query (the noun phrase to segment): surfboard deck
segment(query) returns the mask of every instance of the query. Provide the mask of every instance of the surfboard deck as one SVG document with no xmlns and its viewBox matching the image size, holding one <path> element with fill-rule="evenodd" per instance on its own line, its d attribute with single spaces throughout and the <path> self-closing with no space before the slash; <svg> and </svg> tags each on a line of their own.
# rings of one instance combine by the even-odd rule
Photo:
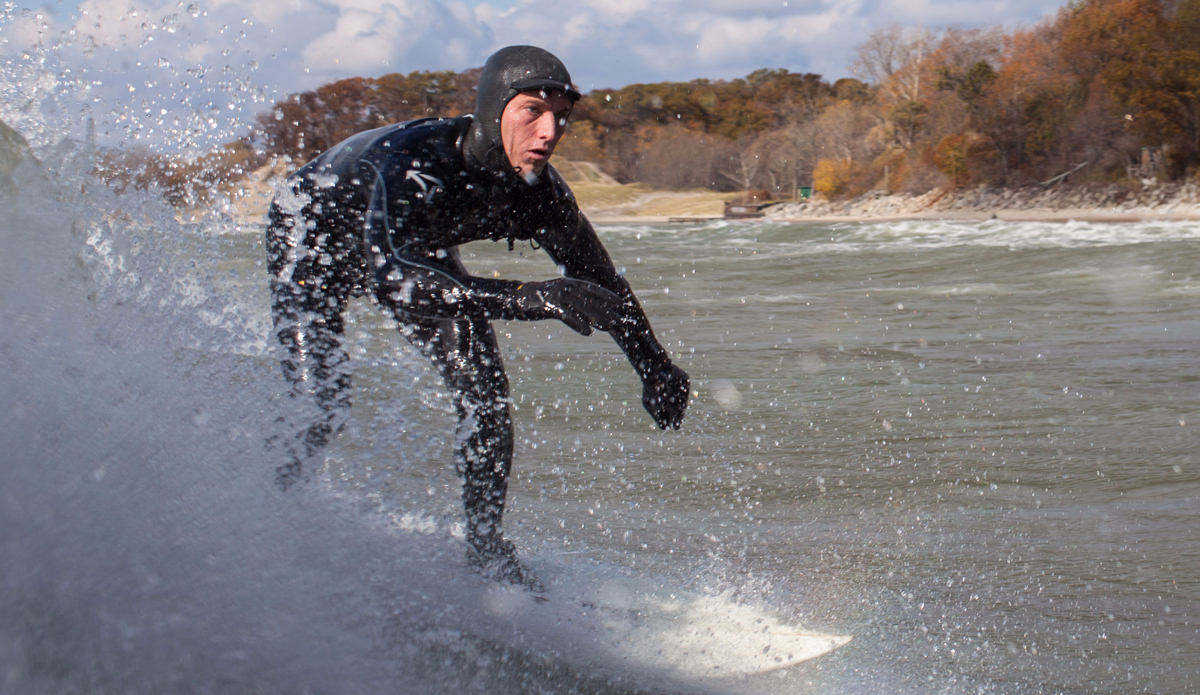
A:
<svg viewBox="0 0 1200 695">
<path fill-rule="evenodd" d="M 491 584 L 481 593 L 481 612 L 510 625 L 534 651 L 570 662 L 623 672 L 648 675 L 661 682 L 704 684 L 724 682 L 785 669 L 830 652 L 850 642 L 851 636 L 817 632 L 786 624 L 765 607 L 734 601 L 729 596 L 696 594 L 662 582 L 542 562 L 537 568 L 548 589 L 541 597 L 516 588 Z"/>
<path fill-rule="evenodd" d="M 580 627 L 608 645 L 626 661 L 662 669 L 692 678 L 708 673 L 718 677 L 750 675 L 786 668 L 827 653 L 849 642 L 852 637 L 818 633 L 785 624 L 761 608 L 736 603 L 723 596 L 706 596 L 646 586 L 638 582 L 610 580 L 578 600 Z"/>
</svg>

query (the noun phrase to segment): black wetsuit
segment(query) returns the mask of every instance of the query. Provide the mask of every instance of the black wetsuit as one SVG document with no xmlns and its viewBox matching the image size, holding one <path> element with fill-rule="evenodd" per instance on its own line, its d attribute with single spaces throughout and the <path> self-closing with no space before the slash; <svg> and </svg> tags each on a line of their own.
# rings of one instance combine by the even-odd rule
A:
<svg viewBox="0 0 1200 695">
<path fill-rule="evenodd" d="M 282 366 L 297 392 L 314 396 L 322 414 L 300 433 L 290 461 L 278 470 L 284 487 L 302 475 L 303 460 L 316 452 L 338 428 L 349 404 L 350 384 L 342 318 L 349 297 L 370 295 L 397 320 L 401 333 L 431 359 L 451 391 L 459 419 L 455 465 L 462 478 L 469 536 L 476 544 L 498 539 L 513 446 L 508 383 L 490 320 L 560 318 L 552 312 L 529 312 L 519 300 L 525 285 L 517 281 L 469 276 L 455 247 L 476 240 L 526 241 L 544 250 L 566 277 L 594 283 L 614 294 L 617 320 L 607 328 L 644 382 L 643 402 L 661 427 L 678 427 L 688 400 L 687 375 L 673 365 L 654 335 L 642 309 L 560 177 L 549 165 L 532 186 L 509 169 L 484 167 L 464 154 L 464 142 L 474 130 L 472 116 L 418 120 L 358 134 L 318 157 L 289 178 L 291 190 L 273 203 L 267 235 L 276 334 L 288 352 Z"/>
</svg>

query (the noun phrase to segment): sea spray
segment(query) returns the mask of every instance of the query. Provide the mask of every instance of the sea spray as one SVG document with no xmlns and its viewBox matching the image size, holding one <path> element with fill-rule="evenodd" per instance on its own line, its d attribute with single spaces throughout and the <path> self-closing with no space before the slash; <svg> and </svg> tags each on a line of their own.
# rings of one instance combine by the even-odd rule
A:
<svg viewBox="0 0 1200 695">
<path fill-rule="evenodd" d="M 34 138 L 11 138 L 11 187 L 0 193 L 0 414 L 0 549 L 0 668 L 6 693 L 108 692 L 371 693 L 546 692 L 560 686 L 579 692 L 617 692 L 621 686 L 527 653 L 519 636 L 479 621 L 482 582 L 465 567 L 463 547 L 444 508 L 457 502 L 448 457 L 428 459 L 424 468 L 445 471 L 451 494 L 386 495 L 397 463 L 367 448 L 330 447 L 306 483 L 282 494 L 272 482 L 288 420 L 303 416 L 305 404 L 289 399 L 270 334 L 260 232 L 253 224 L 219 214 L 181 215 L 152 190 L 118 193 L 93 175 L 96 145 L 44 122 Z M 449 421 L 431 430 L 391 407 L 374 416 L 400 435 L 366 433 L 365 441 L 390 443 L 421 460 L 449 431 Z M 384 360 L 374 353 L 362 371 L 381 370 L 384 384 L 399 375 L 426 380 L 410 394 L 436 407 L 444 399 L 415 356 L 402 349 Z M 483 604 L 503 616 L 504 602 Z"/>
</svg>

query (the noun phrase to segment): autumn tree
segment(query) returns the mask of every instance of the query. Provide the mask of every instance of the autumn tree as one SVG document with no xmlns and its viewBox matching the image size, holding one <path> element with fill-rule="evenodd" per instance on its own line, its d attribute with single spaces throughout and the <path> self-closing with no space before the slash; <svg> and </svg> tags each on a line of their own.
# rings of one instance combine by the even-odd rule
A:
<svg viewBox="0 0 1200 695">
<path fill-rule="evenodd" d="M 713 136 L 679 125 L 669 125 L 645 146 L 631 173 L 631 178 L 656 188 L 686 189 L 695 188 L 717 189 L 719 145 Z"/>
<path fill-rule="evenodd" d="M 828 189 L 848 196 L 874 188 L 921 191 L 935 185 L 1020 184 L 1042 181 L 1089 162 L 1076 177 L 1109 180 L 1123 177 L 1143 147 L 1162 147 L 1168 156 L 1170 177 L 1188 173 L 1200 166 L 1200 0 L 1075 0 L 1043 23 L 1007 33 L 1002 29 L 933 29 L 895 25 L 873 32 L 857 49 L 851 66 L 855 76 L 830 84 L 817 75 L 778 69 L 759 69 L 740 79 L 645 83 L 592 91 L 577 103 L 557 156 L 592 161 L 621 182 L 641 181 L 663 187 L 763 188 L 782 193 L 809 182 L 822 160 L 825 180 L 843 182 Z M 307 159 L 356 131 L 411 118 L 458 115 L 472 110 L 478 72 L 420 72 L 343 80 L 287 97 L 259 118 L 258 140 L 268 152 Z"/>
<path fill-rule="evenodd" d="M 272 110 L 256 117 L 257 128 L 267 150 L 273 155 L 288 155 L 305 162 L 354 133 L 392 123 L 430 116 L 455 116 L 472 111 L 474 104 L 474 89 L 478 82 L 479 68 L 462 73 L 417 71 L 407 75 L 396 73 L 372 79 L 358 77 L 335 81 L 312 90 L 291 95 L 275 104 Z"/>
<path fill-rule="evenodd" d="M 350 135 L 383 124 L 376 100 L 374 81 L 366 78 L 350 78 L 323 85 L 315 90 L 294 95 L 277 103 L 271 112 L 259 116 L 256 120 L 272 150 L 305 160 L 310 159 Z"/>
<path fill-rule="evenodd" d="M 1196 0 L 1185 0 L 1175 3 L 1158 0 L 1090 0 L 1074 3 L 1063 10 L 1059 18 L 1062 34 L 1061 51 L 1079 83 L 1089 89 L 1106 89 L 1113 107 L 1110 116 L 1116 124 L 1128 113 L 1128 127 L 1142 146 L 1167 146 L 1175 175 L 1194 164 L 1200 149 L 1200 40 L 1196 33 L 1200 28 L 1200 9 Z"/>
<path fill-rule="evenodd" d="M 1033 28 L 1020 30 L 1006 37 L 1000 64 L 993 79 L 975 82 L 980 91 L 971 101 L 971 127 L 988 138 L 994 145 L 999 167 L 1007 184 L 1018 184 L 1043 177 L 1046 171 L 1060 169 L 1066 158 L 1061 146 L 1067 133 L 1070 114 L 1077 108 L 1081 95 L 1058 49 L 1061 32 L 1054 21 L 1047 21 Z"/>
<path fill-rule="evenodd" d="M 924 28 L 910 28 L 893 25 L 872 32 L 866 40 L 857 47 L 851 69 L 865 77 L 877 88 L 876 96 L 882 112 L 892 125 L 890 131 L 901 146 L 912 146 L 926 106 L 922 99 L 931 81 L 924 58 L 934 49 L 938 36 L 937 32 Z"/>
<path fill-rule="evenodd" d="M 264 157 L 246 140 L 237 140 L 203 154 L 188 152 L 164 154 L 153 153 L 141 148 L 105 151 L 100 155 L 95 172 L 97 176 L 111 186 L 116 193 L 121 194 L 131 190 L 156 191 L 169 203 L 182 209 L 212 204 L 220 196 L 234 196 L 239 183 L 246 174 L 264 164 Z"/>
<path fill-rule="evenodd" d="M 478 82 L 479 68 L 462 73 L 450 71 L 414 72 L 404 75 L 396 72 L 375 79 L 374 89 L 376 93 L 374 99 L 380 114 L 388 122 L 396 122 L 432 116 L 454 116 L 471 112 L 474 108 L 474 88 Z"/>
<path fill-rule="evenodd" d="M 588 94 L 577 104 L 571 120 L 572 128 L 583 126 L 606 156 L 600 163 L 608 173 L 621 181 L 708 180 L 706 185 L 720 189 L 751 186 L 781 191 L 785 179 L 792 190 L 803 175 L 793 170 L 806 159 L 766 150 L 767 142 L 784 145 L 781 138 L 763 136 L 814 121 L 832 97 L 833 89 L 817 75 L 794 73 L 781 69 L 763 69 L 737 80 L 696 80 L 686 83 L 635 84 L 619 89 L 601 89 Z M 672 166 L 684 168 L 711 159 L 714 167 L 701 176 L 664 174 Z M 660 139 L 675 145 L 669 149 L 659 146 Z M 697 137 L 682 137 L 679 129 L 694 133 Z M 694 148 L 707 148 L 707 154 L 697 153 Z M 669 165 L 674 152 L 679 160 Z M 575 151 L 575 145 L 568 145 L 568 151 Z"/>
</svg>

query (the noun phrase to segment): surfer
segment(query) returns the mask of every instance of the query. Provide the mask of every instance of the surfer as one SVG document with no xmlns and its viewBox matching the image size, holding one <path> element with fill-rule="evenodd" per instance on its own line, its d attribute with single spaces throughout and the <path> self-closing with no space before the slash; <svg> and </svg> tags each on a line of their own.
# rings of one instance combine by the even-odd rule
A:
<svg viewBox="0 0 1200 695">
<path fill-rule="evenodd" d="M 575 201 L 568 186 L 548 162 L 579 96 L 564 65 L 549 52 L 532 46 L 512 46 L 493 53 L 481 73 L 474 114 L 455 118 L 426 118 L 359 133 L 327 151 L 294 173 L 270 209 L 267 237 L 275 334 L 286 351 L 281 365 L 296 397 L 314 398 L 318 409 L 289 447 L 289 461 L 278 469 L 278 483 L 285 489 L 304 476 L 304 464 L 343 426 L 352 391 L 343 329 L 348 299 L 368 295 L 397 323 L 400 333 L 430 359 L 449 389 L 458 417 L 453 461 L 462 483 L 469 561 L 484 576 L 542 591 L 541 584 L 502 534 L 502 518 L 514 445 L 508 382 L 491 321 L 558 319 L 585 336 L 597 329 L 611 334 L 643 382 L 642 403 L 660 428 L 679 428 L 688 403 L 689 379 L 657 341 L 642 308 Z M 541 283 L 470 276 L 460 259 L 458 245 L 484 239 L 528 242 L 548 254 L 564 277 Z"/>
</svg>

